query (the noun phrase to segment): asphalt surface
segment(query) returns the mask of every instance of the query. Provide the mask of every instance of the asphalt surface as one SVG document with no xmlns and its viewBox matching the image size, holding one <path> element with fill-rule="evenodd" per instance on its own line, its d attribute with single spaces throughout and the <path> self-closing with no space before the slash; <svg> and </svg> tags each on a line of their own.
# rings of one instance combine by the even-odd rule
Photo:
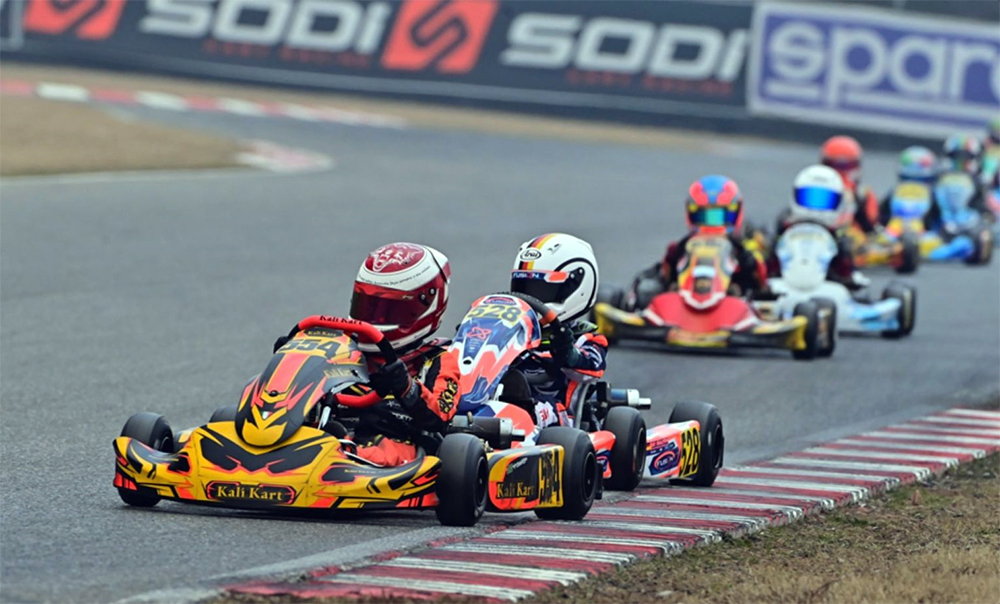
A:
<svg viewBox="0 0 1000 604">
<path fill-rule="evenodd" d="M 3 183 L 0 230 L 0 400 L 0 546 L 2 601 L 110 601 L 156 590 L 211 584 L 219 577 L 262 566 L 279 571 L 288 560 L 340 561 L 441 534 L 432 513 L 385 514 L 349 520 L 279 518 L 163 503 L 152 511 L 125 508 L 112 487 L 112 441 L 129 415 L 142 409 L 163 413 L 176 429 L 204 422 L 217 406 L 236 401 L 243 383 L 267 363 L 273 341 L 304 315 L 347 312 L 353 276 L 368 251 L 393 240 L 433 244 L 452 258 L 452 303 L 445 325 L 454 326 L 475 296 L 503 289 L 519 243 L 553 229 L 570 232 L 593 242 L 605 282 L 622 282 L 660 256 L 668 240 L 682 235 L 682 200 L 690 180 L 709 172 L 725 172 L 743 187 L 751 219 L 769 222 L 786 201 L 794 174 L 814 158 L 814 149 L 787 145 L 721 145 L 712 153 L 418 130 L 399 131 L 290 122 L 150 113 L 143 116 L 332 154 L 338 166 L 330 172 L 290 177 L 258 173 L 123 182 Z M 675 401 L 695 398 L 719 405 L 727 434 L 727 463 L 747 461 L 958 404 L 977 402 L 1000 389 L 1000 270 L 992 267 L 925 266 L 913 280 L 919 287 L 917 328 L 910 339 L 843 338 L 833 359 L 804 363 L 783 352 L 708 357 L 613 349 L 607 378 L 615 385 L 638 388 L 655 401 L 646 423 L 665 422 Z M 881 191 L 891 182 L 891 156 L 871 156 L 866 171 Z M 872 275 L 880 286 L 893 276 L 883 272 Z"/>
</svg>

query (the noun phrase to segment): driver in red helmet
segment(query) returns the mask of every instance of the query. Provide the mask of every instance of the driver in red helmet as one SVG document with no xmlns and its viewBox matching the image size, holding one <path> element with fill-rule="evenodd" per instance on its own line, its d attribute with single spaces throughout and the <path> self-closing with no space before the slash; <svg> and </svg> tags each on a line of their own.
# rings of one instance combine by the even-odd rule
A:
<svg viewBox="0 0 1000 604">
<path fill-rule="evenodd" d="M 447 307 L 451 264 L 442 253 L 428 246 L 399 242 L 380 247 L 369 254 L 360 268 L 354 286 L 350 312 L 351 318 L 367 322 L 379 329 L 399 356 L 399 361 L 387 364 L 374 345 L 361 343 L 359 347 L 364 351 L 371 372 L 370 385 L 382 398 L 394 398 L 419 427 L 429 431 L 442 431 L 451 420 L 457 409 L 460 371 L 454 356 L 446 353 L 447 339 L 429 339 L 439 327 Z M 414 443 L 371 432 L 361 422 L 353 435 L 359 456 L 382 466 L 397 466 L 416 459 L 419 454 Z M 275 352 L 288 341 L 289 335 L 275 341 Z"/>
<path fill-rule="evenodd" d="M 744 294 L 752 295 L 766 292 L 767 272 L 763 258 L 746 245 L 740 235 L 744 215 L 742 195 L 735 181 L 725 176 L 711 175 L 697 180 L 689 187 L 686 205 L 686 217 L 690 232 L 679 240 L 669 244 L 663 260 L 638 275 L 624 301 L 624 305 L 627 310 L 643 309 L 656 295 L 665 291 L 676 282 L 678 275 L 678 265 L 686 253 L 686 246 L 689 239 L 697 234 L 725 236 L 732 242 L 737 267 L 732 276 L 732 283 L 738 286 Z"/>
<path fill-rule="evenodd" d="M 829 138 L 821 147 L 820 163 L 836 170 L 843 180 L 846 192 L 850 193 L 854 203 L 853 223 L 865 233 L 873 233 L 879 223 L 879 201 L 875 192 L 868 186 L 861 183 L 862 148 L 859 142 L 852 137 L 842 135 Z"/>
</svg>

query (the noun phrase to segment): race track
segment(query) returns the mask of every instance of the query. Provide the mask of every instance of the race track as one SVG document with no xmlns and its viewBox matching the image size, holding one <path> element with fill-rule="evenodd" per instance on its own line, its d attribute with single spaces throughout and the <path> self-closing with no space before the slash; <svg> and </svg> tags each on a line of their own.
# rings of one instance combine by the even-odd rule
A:
<svg viewBox="0 0 1000 604">
<path fill-rule="evenodd" d="M 569 231 L 593 242 L 605 282 L 623 282 L 660 255 L 667 241 L 683 233 L 682 202 L 689 181 L 708 172 L 725 172 L 742 185 L 751 219 L 769 222 L 786 201 L 794 174 L 815 157 L 812 148 L 774 144 L 722 144 L 712 153 L 411 129 L 398 130 L 148 112 L 142 116 L 329 153 L 338 163 L 333 171 L 297 176 L 253 172 L 143 181 L 74 183 L 5 182 L 2 187 L 0 326 L 2 379 L 0 526 L 1 581 L 4 601 L 111 601 L 150 591 L 209 583 L 248 569 L 289 570 L 292 560 L 332 563 L 443 534 L 432 513 L 385 514 L 350 520 L 273 518 L 164 503 L 152 510 L 125 509 L 112 486 L 112 441 L 129 415 L 142 409 L 164 413 L 176 429 L 202 423 L 220 404 L 234 402 L 246 380 L 266 364 L 273 340 L 305 315 L 346 312 L 355 270 L 369 250 L 393 240 L 431 243 L 452 258 L 452 304 L 445 325 L 454 326 L 475 296 L 504 289 L 515 251 L 522 241 L 550 230 Z M 677 399 L 703 399 L 719 405 L 727 432 L 727 463 L 734 464 L 992 395 L 1000 383 L 1000 273 L 995 262 L 990 268 L 923 267 L 914 280 L 919 286 L 917 329 L 909 340 L 841 339 L 833 360 L 802 363 L 781 352 L 725 357 L 684 356 L 631 349 L 613 349 L 608 377 L 613 384 L 638 388 L 655 401 L 646 423 L 665 421 Z M 894 156 L 872 154 L 865 170 L 879 191 L 890 185 Z M 892 275 L 874 273 L 879 289 Z"/>
</svg>

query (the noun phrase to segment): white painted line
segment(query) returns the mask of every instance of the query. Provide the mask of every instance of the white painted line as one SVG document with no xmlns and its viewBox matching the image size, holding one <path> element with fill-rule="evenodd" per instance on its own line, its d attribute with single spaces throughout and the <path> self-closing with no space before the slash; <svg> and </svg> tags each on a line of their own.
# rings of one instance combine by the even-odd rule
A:
<svg viewBox="0 0 1000 604">
<path fill-rule="evenodd" d="M 995 430 L 1000 428 L 1000 423 L 995 420 L 977 419 L 975 418 L 946 416 L 928 416 L 915 419 L 912 423 L 925 424 L 948 424 L 982 428 L 988 430 Z"/>
<path fill-rule="evenodd" d="M 135 98 L 139 103 L 155 109 L 178 111 L 184 111 L 189 109 L 189 103 L 182 97 L 177 95 L 166 93 L 147 91 L 139 91 L 135 93 Z"/>
<path fill-rule="evenodd" d="M 439 549 L 450 551 L 469 553 L 504 554 L 549 557 L 570 559 L 589 562 L 606 563 L 619 565 L 635 558 L 633 554 L 618 552 L 604 552 L 600 551 L 549 547 L 541 545 L 513 545 L 498 543 L 463 542 L 446 545 Z"/>
<path fill-rule="evenodd" d="M 736 513 L 728 513 L 720 511 L 719 513 L 701 512 L 674 511 L 667 509 L 661 510 L 638 508 L 614 507 L 600 508 L 602 514 L 628 517 L 647 518 L 657 518 L 669 520 L 706 521 L 726 522 L 748 525 L 769 524 L 767 517 L 741 515 Z"/>
<path fill-rule="evenodd" d="M 1000 429 L 986 429 L 963 427 L 953 427 L 944 425 L 926 424 L 911 423 L 902 425 L 892 426 L 892 428 L 915 432 L 925 434 L 929 437 L 933 437 L 933 434 L 926 434 L 930 431 L 946 433 L 948 435 L 966 435 L 974 437 L 984 438 L 995 437 L 1000 441 Z"/>
<path fill-rule="evenodd" d="M 51 100 L 67 101 L 74 102 L 84 102 L 90 100 L 90 94 L 89 90 L 83 87 L 79 86 L 45 82 L 40 82 L 36 88 L 36 93 L 39 97 Z"/>
<path fill-rule="evenodd" d="M 290 118 L 307 121 L 320 121 L 320 117 L 315 109 L 301 105 L 290 103 L 279 103 L 280 113 Z"/>
<path fill-rule="evenodd" d="M 1000 422 L 1000 411 L 981 410 L 957 408 L 955 409 L 951 409 L 945 412 L 946 415 L 954 415 L 974 417 L 980 417 L 992 419 Z"/>
<path fill-rule="evenodd" d="M 797 477 L 847 479 L 875 482 L 891 482 L 894 484 L 899 482 L 898 478 L 879 475 L 844 473 L 809 470 L 803 470 L 784 468 L 761 467 L 751 466 L 738 466 L 724 469 L 733 472 L 751 472 L 770 475 L 781 476 L 786 476 L 793 479 Z M 721 476 L 727 476 L 728 472 L 720 475 Z"/>
<path fill-rule="evenodd" d="M 722 531 L 714 529 L 700 529 L 684 526 L 673 526 L 666 524 L 635 523 L 626 521 L 592 520 L 587 519 L 585 525 L 588 527 L 626 531 L 631 531 L 672 534 L 688 534 L 700 536 L 706 541 L 713 542 L 721 540 Z"/>
<path fill-rule="evenodd" d="M 404 589 L 444 593 L 457 594 L 476 597 L 489 597 L 514 601 L 533 595 L 533 591 L 508 587 L 495 587 L 434 580 L 420 580 L 409 578 L 381 576 L 371 576 L 353 573 L 340 573 L 332 576 L 314 579 L 319 582 L 380 587 L 392 587 Z"/>
<path fill-rule="evenodd" d="M 928 468 L 917 466 L 893 464 L 887 463 L 829 460 L 801 457 L 789 457 L 775 458 L 768 463 L 825 468 L 838 468 L 843 469 L 881 471 L 913 474 L 919 480 L 924 480 L 932 476 L 932 471 Z"/>
<path fill-rule="evenodd" d="M 219 98 L 217 101 L 217 107 L 221 110 L 240 115 L 256 117 L 262 117 L 267 115 L 267 113 L 261 104 L 246 100 L 231 98 Z"/>
<path fill-rule="evenodd" d="M 926 441 L 931 448 L 936 443 L 951 443 L 971 445 L 988 445 L 996 447 L 1000 444 L 997 440 L 971 437 L 931 435 L 916 433 L 896 432 L 877 431 L 873 432 L 867 432 L 862 435 L 897 440 L 909 440 Z"/>
<path fill-rule="evenodd" d="M 717 507 L 735 509 L 776 511 L 783 513 L 791 519 L 796 519 L 802 517 L 804 513 L 803 508 L 790 505 L 750 502 L 714 500 L 707 499 L 699 501 L 695 501 L 678 497 L 668 497 L 648 495 L 638 495 L 634 500 L 645 502 L 696 506 L 701 507 Z"/>
<path fill-rule="evenodd" d="M 928 447 L 920 444 L 891 441 L 865 440 L 841 439 L 832 444 L 838 444 L 849 445 L 861 447 L 877 447 L 904 451 L 908 450 L 913 451 L 926 451 Z M 973 448 L 933 446 L 933 451 L 938 452 L 952 454 L 968 454 L 978 458 L 984 457 L 987 452 L 983 449 Z"/>
<path fill-rule="evenodd" d="M 851 494 L 853 500 L 858 501 L 866 497 L 870 489 L 854 485 L 827 483 L 814 483 L 805 481 L 764 479 L 756 478 L 734 478 L 721 478 L 717 480 L 726 484 L 757 485 L 770 487 L 791 488 L 819 491 L 824 491 Z"/>
<path fill-rule="evenodd" d="M 787 500 L 791 502 L 814 502 L 824 504 L 834 505 L 834 501 L 828 497 L 817 495 L 795 494 L 784 492 L 770 492 L 764 491 L 721 487 L 713 486 L 710 491 L 714 495 L 722 495 L 743 496 L 760 499 L 776 499 Z M 673 488 L 669 489 L 671 496 L 677 496 L 681 493 L 688 492 L 692 493 L 696 495 L 700 495 L 701 490 L 695 491 L 685 491 L 681 488 Z M 701 499 L 697 496 L 692 499 L 700 501 Z"/>
<path fill-rule="evenodd" d="M 433 559 L 422 559 L 418 557 L 404 556 L 377 564 L 381 566 L 430 570 L 439 570 L 504 577 L 515 577 L 522 579 L 556 582 L 565 586 L 588 577 L 588 573 L 575 571 L 552 570 L 505 564 Z"/>
<path fill-rule="evenodd" d="M 541 541 L 563 541 L 596 544 L 653 547 L 672 553 L 683 550 L 683 544 L 669 540 L 619 538 L 571 533 L 541 532 L 525 531 L 517 529 L 509 529 L 492 534 L 487 538 L 496 540 L 519 539 Z"/>
<path fill-rule="evenodd" d="M 816 447 L 804 450 L 805 454 L 806 453 L 837 457 L 850 457 L 872 459 L 883 459 L 891 462 L 893 460 L 902 460 L 920 462 L 942 463 L 951 466 L 957 465 L 959 461 L 957 458 L 951 457 L 944 455 L 927 455 L 909 454 L 885 452 L 877 452 L 865 449 L 843 449 L 820 447 Z"/>
</svg>

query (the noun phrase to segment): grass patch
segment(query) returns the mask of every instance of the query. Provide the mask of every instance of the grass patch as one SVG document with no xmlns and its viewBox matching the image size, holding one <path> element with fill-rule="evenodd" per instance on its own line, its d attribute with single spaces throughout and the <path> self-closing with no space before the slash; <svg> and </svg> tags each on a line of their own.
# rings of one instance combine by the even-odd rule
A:
<svg viewBox="0 0 1000 604">
<path fill-rule="evenodd" d="M 0 175 L 4 176 L 109 171 L 219 168 L 237 166 L 236 155 L 244 148 L 238 143 L 197 132 L 116 118 L 111 114 L 89 105 L 32 98 L 3 97 L 0 103 Z"/>
</svg>

